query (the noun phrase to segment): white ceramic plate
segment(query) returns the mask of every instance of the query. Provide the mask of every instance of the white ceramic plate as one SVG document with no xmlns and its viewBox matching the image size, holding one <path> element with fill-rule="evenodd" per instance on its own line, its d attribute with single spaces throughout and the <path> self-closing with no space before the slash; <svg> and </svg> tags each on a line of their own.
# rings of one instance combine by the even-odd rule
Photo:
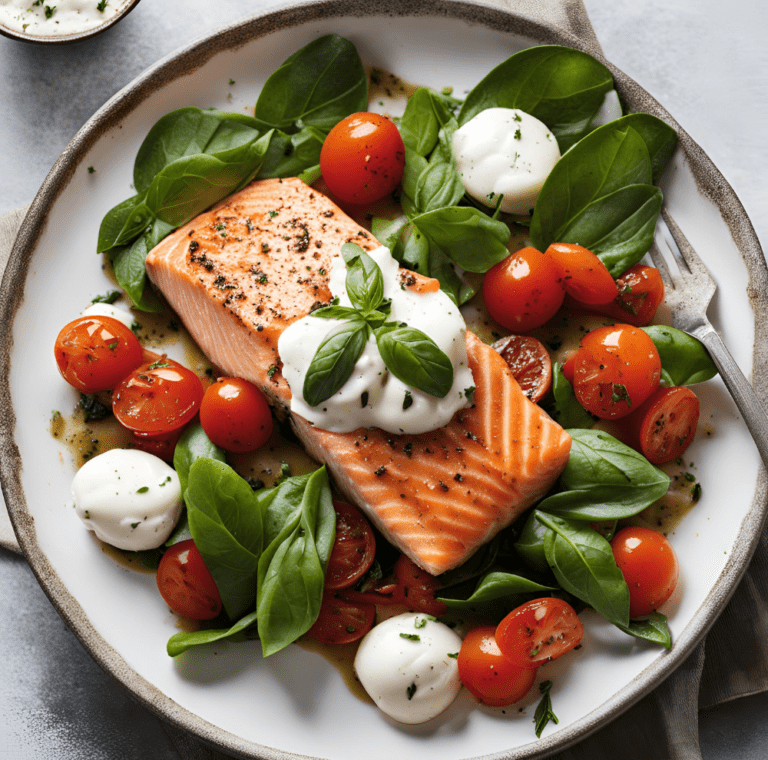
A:
<svg viewBox="0 0 768 760">
<path fill-rule="evenodd" d="M 262 661 L 258 643 L 219 646 L 169 659 L 164 644 L 178 628 L 157 592 L 153 575 L 132 572 L 107 559 L 74 515 L 70 493 L 74 462 L 49 432 L 50 410 L 72 408 L 75 398 L 56 370 L 51 349 L 59 329 L 96 295 L 110 288 L 93 250 L 103 213 L 131 193 L 132 161 L 143 138 L 156 119 L 174 108 L 189 105 L 245 111 L 252 106 L 267 76 L 291 53 L 323 33 L 338 32 L 355 42 L 366 64 L 379 66 L 409 81 L 463 93 L 499 62 L 521 48 L 544 42 L 581 46 L 577 39 L 494 10 L 461 4 L 423 3 L 416 12 L 405 0 L 389 5 L 386 17 L 378 7 L 360 2 L 325 3 L 282 11 L 230 28 L 163 61 L 112 100 L 88 122 L 53 169 L 22 228 L 2 289 L 3 368 L 0 389 L 3 490 L 28 561 L 57 608 L 96 659 L 145 703 L 169 719 L 225 749 L 250 757 L 306 756 L 344 760 L 418 756 L 422 760 L 485 757 L 538 758 L 579 740 L 626 709 L 680 664 L 721 610 L 749 561 L 766 509 L 766 492 L 756 451 L 724 387 L 716 380 L 699 389 L 705 412 L 701 437 L 687 453 L 703 486 L 703 499 L 672 536 L 682 567 L 679 591 L 666 607 L 675 644 L 669 653 L 630 638 L 586 612 L 584 647 L 541 673 L 554 681 L 553 700 L 559 720 L 536 741 L 531 720 L 536 697 L 523 702 L 524 713 L 478 708 L 466 692 L 446 714 L 423 726 L 405 727 L 389 721 L 371 705 L 354 698 L 334 668 L 318 656 L 294 646 Z M 728 185 L 682 130 L 680 147 L 662 183 L 670 211 L 711 268 L 720 286 L 712 314 L 740 365 L 765 373 L 767 363 L 753 354 L 756 334 L 766 324 L 764 303 L 747 301 L 745 290 L 768 292 L 765 266 L 752 228 Z M 617 88 L 633 110 L 648 110 L 678 126 L 658 104 L 618 71 Z"/>
</svg>

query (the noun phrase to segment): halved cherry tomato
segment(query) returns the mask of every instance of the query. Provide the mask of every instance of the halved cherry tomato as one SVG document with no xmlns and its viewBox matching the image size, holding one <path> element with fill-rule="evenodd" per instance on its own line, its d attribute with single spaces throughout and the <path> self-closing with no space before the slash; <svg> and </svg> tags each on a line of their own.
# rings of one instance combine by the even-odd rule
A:
<svg viewBox="0 0 768 760">
<path fill-rule="evenodd" d="M 187 424 L 198 412 L 203 396 L 202 383 L 195 374 L 171 359 L 162 357 L 157 361 L 139 366 L 114 389 L 112 397 L 114 415 L 124 427 L 137 434 L 152 437 L 163 437 Z"/>
<path fill-rule="evenodd" d="M 222 600 L 214 580 L 193 540 L 189 539 L 172 545 L 164 554 L 159 563 L 157 574 L 157 584 L 161 595 L 170 608 L 179 615 L 196 620 L 206 620 L 216 618 L 222 609 Z"/>
<path fill-rule="evenodd" d="M 658 465 L 670 462 L 678 458 L 693 441 L 697 428 L 700 412 L 700 403 L 694 392 L 686 387 L 667 387 L 658 389 L 643 404 L 620 422 L 621 433 L 619 438 L 640 452 L 652 463 Z"/>
<path fill-rule="evenodd" d="M 645 326 L 651 323 L 659 306 L 664 298 L 665 290 L 663 281 L 657 268 L 637 263 L 625 272 L 616 282 L 619 292 L 615 299 L 609 303 L 601 305 L 590 304 L 574 299 L 567 299 L 566 303 L 569 307 L 606 315 L 616 320 L 636 326 Z"/>
<path fill-rule="evenodd" d="M 583 635 L 583 627 L 573 607 L 559 598 L 549 597 L 527 602 L 511 612 L 501 621 L 496 630 L 496 641 L 503 655 L 515 665 L 524 668 L 534 668 L 556 659 L 570 651 L 580 643 Z"/>
<path fill-rule="evenodd" d="M 336 514 L 336 536 L 326 572 L 325 588 L 333 590 L 347 588 L 355 584 L 371 567 L 375 558 L 376 546 L 373 531 L 367 520 L 358 509 L 344 502 L 333 501 Z"/>
<path fill-rule="evenodd" d="M 566 379 L 572 386 L 574 381 L 575 363 L 575 354 L 573 354 L 562 364 L 561 369 L 563 374 Z"/>
<path fill-rule="evenodd" d="M 350 115 L 334 126 L 324 141 L 320 156 L 320 166 L 323 179 L 330 191 L 340 199 L 348 203 L 361 204 L 377 201 L 392 193 L 401 181 L 405 163 L 405 150 L 402 138 L 395 124 L 385 117 L 374 113 L 364 112 Z"/>
<path fill-rule="evenodd" d="M 253 384 L 243 378 L 220 377 L 205 391 L 200 407 L 200 422 L 209 439 L 216 445 L 227 451 L 242 453 L 254 451 L 262 447 L 272 435 L 273 423 L 269 405 L 263 393 Z"/>
<path fill-rule="evenodd" d="M 120 381 L 142 363 L 142 351 L 140 343 L 131 330 L 118 320 L 105 316 L 89 316 L 76 319 L 69 323 L 59 332 L 55 344 L 55 357 L 59 370 L 66 381 L 82 393 L 91 394 L 113 389 Z"/>
<path fill-rule="evenodd" d="M 626 323 L 594 329 L 583 337 L 574 358 L 574 392 L 578 401 L 585 409 L 601 419 L 617 419 L 627 415 L 645 401 L 658 388 L 661 371 L 661 360 L 652 339 L 642 330 Z"/>
<path fill-rule="evenodd" d="M 616 282 L 602 261 L 591 251 L 579 245 L 564 243 L 553 243 L 547 248 L 545 255 L 551 258 L 558 266 L 562 274 L 562 284 L 567 294 L 586 304 L 607 304 L 614 300 L 619 292 Z"/>
<path fill-rule="evenodd" d="M 550 356 L 544 345 L 538 340 L 531 336 L 511 335 L 494 342 L 493 347 L 505 360 L 522 390 L 533 402 L 537 403 L 546 396 L 552 386 L 552 368 Z"/>
<path fill-rule="evenodd" d="M 150 436 L 134 433 L 131 434 L 131 442 L 134 448 L 154 455 L 172 464 L 176 445 L 184 430 L 180 428 L 164 436 Z"/>
<path fill-rule="evenodd" d="M 634 619 L 652 613 L 670 597 L 676 588 L 679 576 L 679 563 L 671 543 L 660 533 L 648 528 L 631 526 L 619 530 L 611 541 L 614 557 L 628 585 L 630 600 L 630 618 Z"/>
<path fill-rule="evenodd" d="M 356 641 L 361 638 L 373 627 L 376 611 L 374 604 L 350 602 L 341 595 L 331 591 L 326 591 L 323 596 L 320 612 L 315 622 L 308 632 L 310 637 L 322 643 L 333 644 L 346 644 Z"/>
<path fill-rule="evenodd" d="M 492 318 L 502 326 L 515 333 L 525 333 L 543 325 L 558 311 L 564 300 L 561 271 L 553 260 L 532 247 L 526 247 L 511 255 L 490 269 L 485 275 L 482 288 L 484 302 Z"/>
<path fill-rule="evenodd" d="M 483 626 L 471 630 L 464 639 L 457 660 L 459 676 L 464 686 L 482 703 L 492 706 L 501 706 L 513 704 L 523 698 L 529 691 L 535 681 L 537 670 L 533 668 L 524 668 L 514 665 L 501 652 L 495 640 L 495 626 Z"/>
</svg>

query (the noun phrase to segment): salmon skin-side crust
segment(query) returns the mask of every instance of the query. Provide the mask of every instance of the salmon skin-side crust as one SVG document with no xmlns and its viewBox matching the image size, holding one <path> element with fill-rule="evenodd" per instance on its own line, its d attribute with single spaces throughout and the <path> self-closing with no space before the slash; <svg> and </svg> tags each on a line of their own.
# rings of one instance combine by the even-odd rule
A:
<svg viewBox="0 0 768 760">
<path fill-rule="evenodd" d="M 337 434 L 316 428 L 297 415 L 291 415 L 291 423 L 310 456 L 326 464 L 340 492 L 363 510 L 385 537 L 427 572 L 437 575 L 456 567 L 548 492 L 568 461 L 571 443 L 570 435 L 523 394 L 502 357 L 468 330 L 466 336 L 468 356 L 475 382 L 474 407 L 458 411 L 448 425 L 432 432 L 415 435 L 395 435 L 376 428 Z M 280 334 L 290 324 L 330 300 L 329 273 L 343 243 L 353 242 L 370 251 L 380 243 L 323 195 L 296 179 L 258 180 L 171 234 L 149 253 L 145 264 L 149 275 L 210 361 L 227 375 L 243 377 L 263 389 L 279 417 L 289 414 L 291 392 L 281 373 L 277 345 Z M 436 281 L 401 269 L 402 286 L 424 291 L 438 288 Z"/>
</svg>

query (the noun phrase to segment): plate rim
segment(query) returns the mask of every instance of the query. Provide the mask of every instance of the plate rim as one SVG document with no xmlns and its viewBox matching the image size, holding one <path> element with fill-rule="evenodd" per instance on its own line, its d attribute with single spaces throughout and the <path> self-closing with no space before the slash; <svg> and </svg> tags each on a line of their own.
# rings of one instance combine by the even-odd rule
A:
<svg viewBox="0 0 768 760">
<path fill-rule="evenodd" d="M 748 292 L 754 317 L 753 381 L 759 396 L 767 398 L 768 376 L 768 359 L 768 271 L 755 230 L 735 192 L 702 149 L 647 91 L 606 60 L 590 41 L 517 13 L 472 2 L 391 0 L 385 11 L 371 0 L 318 0 L 309 3 L 272 9 L 243 19 L 191 42 L 157 61 L 107 101 L 78 131 L 53 166 L 27 212 L 11 252 L 0 289 L 0 479 L 14 530 L 35 576 L 56 609 L 95 661 L 134 697 L 160 717 L 223 750 L 247 758 L 305 758 L 247 740 L 221 728 L 182 707 L 127 665 L 122 656 L 98 635 L 75 598 L 71 596 L 37 543 L 34 520 L 28 511 L 19 473 L 23 465 L 14 439 L 15 415 L 11 406 L 10 377 L 14 317 L 22 300 L 26 277 L 48 212 L 70 181 L 83 157 L 95 142 L 157 90 L 200 67 L 216 55 L 277 31 L 335 17 L 413 17 L 438 15 L 537 40 L 541 44 L 563 44 L 590 53 L 610 68 L 622 98 L 635 110 L 646 111 L 664 120 L 678 132 L 681 150 L 701 195 L 717 205 L 746 267 L 749 280 Z M 593 712 L 551 736 L 486 757 L 534 760 L 577 743 L 619 716 L 668 677 L 688 657 L 722 611 L 748 565 L 768 513 L 768 485 L 764 468 L 760 467 L 752 504 L 739 530 L 736 546 L 704 603 L 676 639 L 673 650 L 659 658 Z"/>
</svg>

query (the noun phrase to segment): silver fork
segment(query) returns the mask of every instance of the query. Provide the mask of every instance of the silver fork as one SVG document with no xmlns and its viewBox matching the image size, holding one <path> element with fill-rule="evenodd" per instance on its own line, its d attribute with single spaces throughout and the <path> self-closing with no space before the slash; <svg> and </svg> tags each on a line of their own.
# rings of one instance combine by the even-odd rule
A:
<svg viewBox="0 0 768 760">
<path fill-rule="evenodd" d="M 709 351 L 755 442 L 764 464 L 768 468 L 768 418 L 754 390 L 734 360 L 719 334 L 707 318 L 706 311 L 716 290 L 716 283 L 706 267 L 666 209 L 663 207 L 656 229 L 656 242 L 650 251 L 651 258 L 661 274 L 666 287 L 665 302 L 671 310 L 671 325 L 699 339 Z M 680 274 L 673 274 L 662 253 L 661 246 L 666 247 L 677 264 Z"/>
</svg>

